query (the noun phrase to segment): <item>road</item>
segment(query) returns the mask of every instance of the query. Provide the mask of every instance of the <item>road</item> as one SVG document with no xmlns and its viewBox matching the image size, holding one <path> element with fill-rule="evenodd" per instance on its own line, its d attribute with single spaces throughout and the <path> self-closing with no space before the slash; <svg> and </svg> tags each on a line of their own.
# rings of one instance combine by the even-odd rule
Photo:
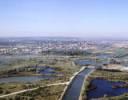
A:
<svg viewBox="0 0 128 100">
<path fill-rule="evenodd" d="M 57 83 L 53 84 L 49 84 L 45 86 L 39 86 L 42 87 L 46 87 L 58 85 L 68 85 L 68 87 L 62 99 L 63 100 L 78 100 L 80 95 L 81 90 L 83 82 L 84 82 L 84 78 L 88 76 L 93 70 L 94 72 L 94 69 L 90 68 L 85 68 L 87 69 L 81 68 L 80 73 L 79 72 L 75 73 L 76 76 L 74 77 L 70 84 L 70 82 Z M 35 87 L 37 88 L 34 88 L 22 90 L 8 94 L 2 95 L 1 94 L 0 98 L 8 97 L 9 96 L 15 95 L 26 92 L 37 90 L 39 87 Z"/>
<path fill-rule="evenodd" d="M 27 89 L 15 92 L 9 94 L 1 95 L 0 98 L 2 98 L 10 96 L 15 95 L 26 92 L 31 91 L 37 90 L 39 87 L 35 87 L 37 88 Z M 42 87 L 46 87 L 58 85 L 66 85 L 70 83 L 68 82 L 63 82 L 65 83 L 61 83 L 49 84 L 45 86 L 40 86 Z"/>
<path fill-rule="evenodd" d="M 79 100 L 79 98 L 81 90 L 85 77 L 87 77 L 90 73 L 94 71 L 96 69 L 91 68 L 87 68 L 85 69 L 78 74 L 71 83 L 68 87 L 66 91 L 65 92 L 64 96 L 63 96 L 62 100 Z"/>
</svg>

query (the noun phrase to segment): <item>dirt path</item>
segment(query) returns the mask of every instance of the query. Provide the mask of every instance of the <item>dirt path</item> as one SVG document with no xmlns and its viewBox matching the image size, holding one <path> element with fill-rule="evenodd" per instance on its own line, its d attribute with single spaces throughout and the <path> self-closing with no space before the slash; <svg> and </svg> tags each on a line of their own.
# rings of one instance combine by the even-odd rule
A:
<svg viewBox="0 0 128 100">
<path fill-rule="evenodd" d="M 9 94 L 1 95 L 0 98 L 2 98 L 14 95 L 26 92 L 31 91 L 33 91 L 39 89 L 39 87 L 35 87 L 37 88 L 27 89 L 15 92 Z M 61 83 L 49 84 L 45 86 L 40 86 L 42 87 L 46 87 L 58 85 L 66 85 L 70 82 L 63 82 L 65 83 Z"/>
</svg>

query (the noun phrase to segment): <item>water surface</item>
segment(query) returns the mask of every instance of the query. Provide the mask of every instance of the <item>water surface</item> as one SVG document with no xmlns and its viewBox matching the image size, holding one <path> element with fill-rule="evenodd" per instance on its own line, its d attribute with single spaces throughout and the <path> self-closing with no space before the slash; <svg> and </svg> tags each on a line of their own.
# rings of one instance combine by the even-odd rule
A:
<svg viewBox="0 0 128 100">
<path fill-rule="evenodd" d="M 86 69 L 79 73 L 72 82 L 67 90 L 64 95 L 63 99 L 61 100 L 79 100 L 80 93 L 82 86 L 82 85 L 84 81 L 85 75 L 86 75 L 91 71 L 94 69 L 88 69 L 90 68 Z"/>
<path fill-rule="evenodd" d="M 0 83 L 4 83 L 15 82 L 25 82 L 23 83 L 30 82 L 34 82 L 46 79 L 52 79 L 54 77 L 50 76 L 23 76 L 21 77 L 10 77 L 4 78 L 0 78 Z"/>
<path fill-rule="evenodd" d="M 113 88 L 113 86 L 117 86 L 118 84 L 118 86 L 126 84 L 125 82 L 112 82 L 107 80 L 99 79 L 95 79 L 93 80 L 92 80 L 91 84 L 93 87 L 97 87 L 94 89 L 90 90 L 87 94 L 88 99 L 97 98 L 102 97 L 106 95 L 107 96 L 118 96 L 124 94 L 124 93 L 128 93 L 128 88 L 120 88 L 122 87 L 118 88 Z"/>
<path fill-rule="evenodd" d="M 77 65 L 83 66 L 90 65 L 94 65 L 96 63 L 92 60 L 76 60 L 75 63 Z"/>
<path fill-rule="evenodd" d="M 55 77 L 56 76 L 51 75 L 53 74 L 57 74 L 55 72 L 55 70 L 56 69 L 45 66 L 38 66 L 39 70 L 38 68 L 39 72 L 37 72 L 43 75 L 37 76 L 18 76 L 12 77 L 0 78 L 0 83 L 4 83 L 15 82 L 34 82 L 46 79 L 51 79 Z"/>
</svg>

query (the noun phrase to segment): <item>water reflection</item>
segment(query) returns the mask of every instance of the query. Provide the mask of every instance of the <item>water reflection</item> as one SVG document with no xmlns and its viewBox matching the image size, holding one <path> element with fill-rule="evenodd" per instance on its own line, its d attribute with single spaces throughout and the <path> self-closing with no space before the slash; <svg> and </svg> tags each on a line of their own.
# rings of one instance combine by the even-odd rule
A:
<svg viewBox="0 0 128 100">
<path fill-rule="evenodd" d="M 21 77 L 10 77 L 4 78 L 0 78 L 0 83 L 4 83 L 15 82 L 26 82 L 24 83 L 29 82 L 34 82 L 46 79 L 51 79 L 55 77 L 49 76 L 23 76 Z"/>
<path fill-rule="evenodd" d="M 97 98 L 105 96 L 116 96 L 126 93 L 128 93 L 128 88 L 120 87 L 126 84 L 125 82 L 113 82 L 101 79 L 94 79 L 93 81 L 92 79 L 91 85 L 92 89 L 87 93 L 88 99 L 95 98 Z"/>
</svg>

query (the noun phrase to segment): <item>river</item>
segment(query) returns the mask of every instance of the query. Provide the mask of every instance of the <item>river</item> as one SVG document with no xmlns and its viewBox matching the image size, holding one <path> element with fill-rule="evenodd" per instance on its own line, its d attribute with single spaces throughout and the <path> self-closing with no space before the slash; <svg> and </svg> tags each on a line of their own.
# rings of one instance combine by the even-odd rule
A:
<svg viewBox="0 0 128 100">
<path fill-rule="evenodd" d="M 69 86 L 67 90 L 64 95 L 62 100 L 78 100 L 80 95 L 81 90 L 83 82 L 84 82 L 85 76 L 89 74 L 93 69 L 88 68 L 86 69 L 85 69 L 77 75 Z"/>
</svg>

